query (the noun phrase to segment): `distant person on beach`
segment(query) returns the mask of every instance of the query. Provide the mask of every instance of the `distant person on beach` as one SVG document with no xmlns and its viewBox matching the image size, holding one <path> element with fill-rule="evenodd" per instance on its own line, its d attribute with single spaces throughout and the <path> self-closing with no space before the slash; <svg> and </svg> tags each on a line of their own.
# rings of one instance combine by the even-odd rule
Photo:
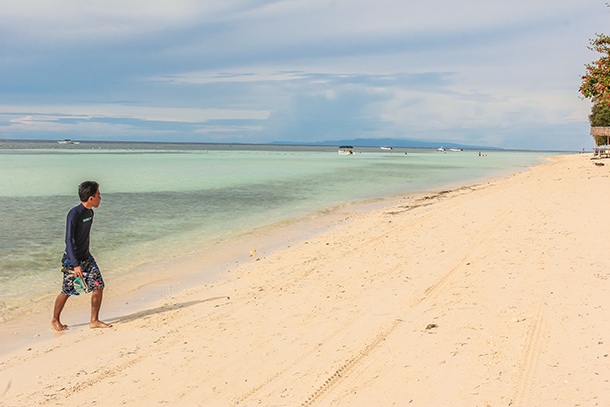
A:
<svg viewBox="0 0 610 407">
<path fill-rule="evenodd" d="M 62 260 L 63 283 L 61 292 L 56 299 L 54 309 L 53 318 L 51 324 L 54 330 L 59 331 L 67 330 L 67 326 L 60 323 L 60 315 L 68 298 L 72 295 L 79 295 L 79 291 L 84 292 L 91 292 L 91 311 L 90 328 L 105 328 L 113 326 L 99 320 L 99 315 L 103 294 L 104 282 L 99 269 L 89 250 L 90 238 L 90 232 L 94 214 L 93 208 L 98 208 L 101 200 L 99 184 L 93 181 L 86 181 L 80 184 L 78 192 L 81 204 L 71 209 L 67 216 L 66 233 L 65 237 L 66 247 Z"/>
</svg>

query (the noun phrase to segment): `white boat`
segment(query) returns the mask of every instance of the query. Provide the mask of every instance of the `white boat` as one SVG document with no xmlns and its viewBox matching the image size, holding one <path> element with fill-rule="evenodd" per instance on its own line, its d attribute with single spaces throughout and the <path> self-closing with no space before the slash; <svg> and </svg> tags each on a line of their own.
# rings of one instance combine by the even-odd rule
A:
<svg viewBox="0 0 610 407">
<path fill-rule="evenodd" d="M 338 154 L 343 155 L 353 155 L 354 153 L 353 151 L 354 147 L 352 146 L 340 146 L 338 152 Z"/>
<path fill-rule="evenodd" d="M 394 148 L 386 146 L 384 146 L 379 147 L 383 150 L 391 150 Z"/>
<path fill-rule="evenodd" d="M 463 149 L 461 148 L 451 148 L 450 151 L 459 152 L 463 151 Z"/>
<path fill-rule="evenodd" d="M 63 140 L 57 141 L 57 143 L 62 144 L 80 144 L 80 142 L 74 141 L 73 141 L 70 139 L 65 139 Z"/>
<path fill-rule="evenodd" d="M 441 146 L 442 147 L 438 148 L 438 151 L 442 152 L 447 151 Z"/>
</svg>

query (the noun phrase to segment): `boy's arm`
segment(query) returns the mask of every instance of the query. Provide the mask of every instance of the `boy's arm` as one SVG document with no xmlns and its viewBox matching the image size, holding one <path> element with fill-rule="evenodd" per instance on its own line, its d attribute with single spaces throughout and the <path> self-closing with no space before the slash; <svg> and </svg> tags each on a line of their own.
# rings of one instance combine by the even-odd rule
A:
<svg viewBox="0 0 610 407">
<path fill-rule="evenodd" d="M 74 267 L 75 276 L 82 278 L 82 270 L 79 262 L 75 254 L 75 229 L 76 223 L 74 213 L 73 211 L 70 211 L 67 216 L 65 241 L 66 245 L 66 253 L 71 265 Z"/>
</svg>

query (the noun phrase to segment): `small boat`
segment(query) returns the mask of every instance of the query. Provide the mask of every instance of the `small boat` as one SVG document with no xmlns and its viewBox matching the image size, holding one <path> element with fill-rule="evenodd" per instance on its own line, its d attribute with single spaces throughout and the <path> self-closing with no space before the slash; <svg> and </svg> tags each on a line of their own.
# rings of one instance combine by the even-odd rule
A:
<svg viewBox="0 0 610 407">
<path fill-rule="evenodd" d="M 340 146 L 338 152 L 338 154 L 343 155 L 353 155 L 354 153 L 353 151 L 354 147 L 352 146 Z"/>
<path fill-rule="evenodd" d="M 393 149 L 392 147 L 384 146 L 379 147 L 383 150 L 393 150 Z"/>
<path fill-rule="evenodd" d="M 450 151 L 459 152 L 463 151 L 463 149 L 461 148 L 450 148 Z"/>
<path fill-rule="evenodd" d="M 442 146 L 438 148 L 438 151 L 443 152 L 447 151 L 445 150 Z"/>
</svg>

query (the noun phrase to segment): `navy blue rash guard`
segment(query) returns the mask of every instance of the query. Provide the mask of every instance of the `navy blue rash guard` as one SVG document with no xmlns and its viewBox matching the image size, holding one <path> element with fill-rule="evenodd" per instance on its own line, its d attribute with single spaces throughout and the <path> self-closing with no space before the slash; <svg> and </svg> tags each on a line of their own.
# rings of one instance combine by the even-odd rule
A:
<svg viewBox="0 0 610 407">
<path fill-rule="evenodd" d="M 69 259 L 72 266 L 75 267 L 80 266 L 81 262 L 89 259 L 90 255 L 89 249 L 90 239 L 90 232 L 94 214 L 93 209 L 88 209 L 81 204 L 70 210 L 67 216 L 66 237 L 65 235 L 66 248 L 63 261 Z"/>
</svg>

